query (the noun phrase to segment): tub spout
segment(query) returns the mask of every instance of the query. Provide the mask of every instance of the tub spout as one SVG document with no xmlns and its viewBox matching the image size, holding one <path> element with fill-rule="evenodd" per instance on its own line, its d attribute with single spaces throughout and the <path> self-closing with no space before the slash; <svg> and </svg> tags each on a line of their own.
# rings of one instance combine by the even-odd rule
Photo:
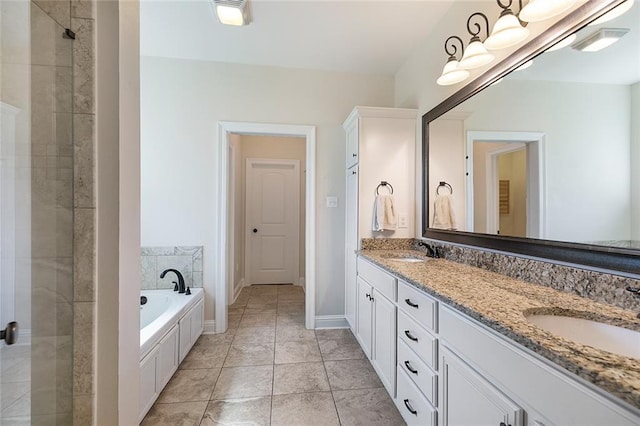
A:
<svg viewBox="0 0 640 426">
<path fill-rule="evenodd" d="M 185 293 L 185 283 L 183 275 L 177 270 L 175 269 L 166 269 L 160 274 L 160 278 L 164 278 L 167 272 L 174 272 L 176 275 L 178 279 L 178 292 L 182 294 L 183 293 Z"/>
</svg>

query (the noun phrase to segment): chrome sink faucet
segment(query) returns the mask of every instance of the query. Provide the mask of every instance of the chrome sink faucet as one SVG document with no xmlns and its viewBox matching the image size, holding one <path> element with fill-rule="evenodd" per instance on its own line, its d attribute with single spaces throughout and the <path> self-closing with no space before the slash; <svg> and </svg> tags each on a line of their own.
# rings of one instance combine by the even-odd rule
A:
<svg viewBox="0 0 640 426">
<path fill-rule="evenodd" d="M 637 297 L 640 298 L 640 288 L 636 287 L 632 287 L 628 286 L 630 287 L 626 287 L 626 290 L 633 294 Z M 640 313 L 638 313 L 636 317 L 640 319 Z"/>
<path fill-rule="evenodd" d="M 185 293 L 186 289 L 185 288 L 185 283 L 183 275 L 177 270 L 175 269 L 166 269 L 160 274 L 160 278 L 164 278 L 167 272 L 174 272 L 176 275 L 178 279 L 178 293 Z"/>
</svg>

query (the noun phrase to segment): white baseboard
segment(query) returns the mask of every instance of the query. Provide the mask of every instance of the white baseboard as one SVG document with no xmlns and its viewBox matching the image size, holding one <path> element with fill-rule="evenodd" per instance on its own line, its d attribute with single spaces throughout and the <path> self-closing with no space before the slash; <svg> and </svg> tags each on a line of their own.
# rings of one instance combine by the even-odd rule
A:
<svg viewBox="0 0 640 426">
<path fill-rule="evenodd" d="M 237 298 L 242 290 L 245 286 L 245 281 L 243 277 L 239 282 L 239 283 L 235 285 L 235 286 L 233 302 L 234 304 L 237 299 Z"/>
<path fill-rule="evenodd" d="M 305 277 L 300 277 L 298 283 L 298 285 L 302 287 L 303 291 L 307 292 L 306 291 L 305 282 Z"/>
<path fill-rule="evenodd" d="M 315 329 L 328 329 L 349 328 L 349 325 L 344 315 L 328 315 L 324 316 L 315 316 Z"/>
<path fill-rule="evenodd" d="M 216 324 L 215 320 L 205 320 L 204 323 L 204 327 L 203 334 L 216 334 L 216 330 L 215 325 Z"/>
</svg>

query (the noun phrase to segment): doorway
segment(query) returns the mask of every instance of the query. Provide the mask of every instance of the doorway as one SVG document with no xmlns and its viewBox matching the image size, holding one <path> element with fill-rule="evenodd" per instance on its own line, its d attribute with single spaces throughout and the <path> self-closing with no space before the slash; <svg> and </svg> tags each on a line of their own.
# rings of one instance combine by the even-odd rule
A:
<svg viewBox="0 0 640 426">
<path fill-rule="evenodd" d="M 307 126 L 248 123 L 220 122 L 219 127 L 220 148 L 218 162 L 220 174 L 220 197 L 216 200 L 220 203 L 217 211 L 222 213 L 218 221 L 218 253 L 215 258 L 218 269 L 216 288 L 215 310 L 216 314 L 215 327 L 217 334 L 226 331 L 228 324 L 228 307 L 236 298 L 252 274 L 243 255 L 244 250 L 238 242 L 245 241 L 245 247 L 249 247 L 247 239 L 254 236 L 253 228 L 257 230 L 256 234 L 261 234 L 262 229 L 248 223 L 252 220 L 243 219 L 247 223 L 240 227 L 237 222 L 243 215 L 238 213 L 242 208 L 242 199 L 246 204 L 246 197 L 237 196 L 242 186 L 237 184 L 242 180 L 243 173 L 233 164 L 242 164 L 242 139 L 264 142 L 275 138 L 289 140 L 292 144 L 296 140 L 304 149 L 304 159 L 300 162 L 299 171 L 301 177 L 299 189 L 304 188 L 299 200 L 301 215 L 298 227 L 299 233 L 299 267 L 293 266 L 292 284 L 304 286 L 305 326 L 310 329 L 315 328 L 315 126 Z M 245 239 L 238 239 L 239 229 L 243 230 Z M 251 154 L 260 160 L 264 160 L 264 154 Z M 286 259 L 286 254 L 269 260 Z M 251 261 L 251 253 L 245 259 Z M 269 181 L 262 180 L 262 186 Z M 270 179 L 279 179 L 272 175 Z M 263 153 L 266 145 L 262 144 Z M 248 164 L 245 159 L 245 169 Z"/>
<path fill-rule="evenodd" d="M 536 238 L 545 238 L 545 210 L 544 133 L 536 132 L 467 131 L 467 183 L 467 230 L 474 232 Z"/>
</svg>

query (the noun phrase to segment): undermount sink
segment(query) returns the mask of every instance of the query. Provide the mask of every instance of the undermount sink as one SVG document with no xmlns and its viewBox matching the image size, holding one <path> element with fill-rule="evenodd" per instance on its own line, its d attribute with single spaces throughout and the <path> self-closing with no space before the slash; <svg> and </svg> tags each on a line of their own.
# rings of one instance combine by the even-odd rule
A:
<svg viewBox="0 0 640 426">
<path fill-rule="evenodd" d="M 561 337 L 608 352 L 634 358 L 640 358 L 640 332 L 596 321 L 568 316 L 539 314 L 525 315 L 528 321 L 543 329 Z"/>
<path fill-rule="evenodd" d="M 424 262 L 424 259 L 415 258 L 409 257 L 395 257 L 393 258 L 388 258 L 388 260 L 399 262 L 412 263 Z"/>
</svg>

